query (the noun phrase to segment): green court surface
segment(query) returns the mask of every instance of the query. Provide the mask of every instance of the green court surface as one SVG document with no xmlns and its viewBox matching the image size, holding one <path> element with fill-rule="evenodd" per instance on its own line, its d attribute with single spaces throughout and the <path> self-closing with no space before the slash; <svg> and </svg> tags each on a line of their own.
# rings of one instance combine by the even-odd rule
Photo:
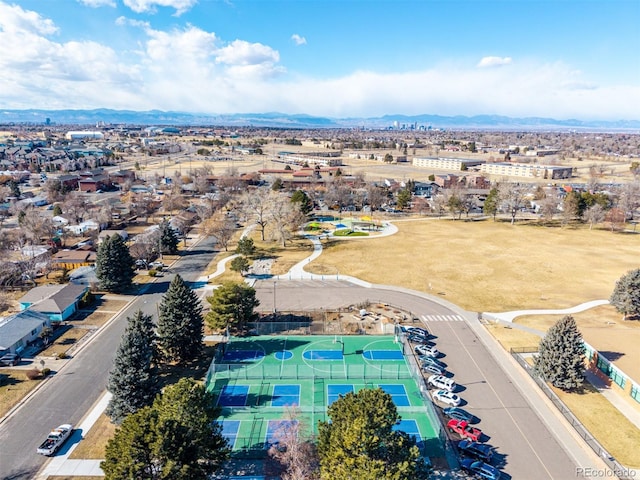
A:
<svg viewBox="0 0 640 480">
<path fill-rule="evenodd" d="M 425 456 L 438 457 L 444 456 L 439 421 L 425 390 L 421 392 L 419 385 L 420 377 L 411 368 L 402 352 L 402 345 L 395 342 L 393 336 L 258 336 L 245 338 L 231 338 L 224 351 L 212 364 L 207 376 L 207 389 L 214 394 L 222 413 L 219 419 L 223 427 L 223 433 L 230 443 L 235 455 L 261 456 L 270 443 L 277 441 L 278 426 L 287 418 L 290 407 L 295 406 L 302 431 L 310 435 L 316 435 L 318 420 L 326 420 L 326 407 L 348 392 L 356 392 L 364 388 L 381 388 L 391 395 L 402 420 L 396 428 L 415 436 Z"/>
</svg>

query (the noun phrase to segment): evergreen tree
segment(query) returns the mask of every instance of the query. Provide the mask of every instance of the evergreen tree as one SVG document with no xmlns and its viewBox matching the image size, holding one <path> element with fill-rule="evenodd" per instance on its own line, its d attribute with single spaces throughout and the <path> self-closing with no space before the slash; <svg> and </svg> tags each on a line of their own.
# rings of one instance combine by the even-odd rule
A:
<svg viewBox="0 0 640 480">
<path fill-rule="evenodd" d="M 159 349 L 167 360 L 181 363 L 190 361 L 196 358 L 202 351 L 203 325 L 202 306 L 198 297 L 194 291 L 187 286 L 180 275 L 176 275 L 170 285 L 159 306 L 159 315 L 157 332 Z"/>
<path fill-rule="evenodd" d="M 154 362 L 156 358 L 156 338 L 152 317 L 139 310 L 133 316 L 127 318 L 128 324 L 117 351 L 113 368 L 110 373 L 106 389 L 113 395 L 107 407 L 106 413 L 111 419 L 113 423 L 120 424 L 125 417 L 146 406 L 150 406 L 159 390 Z"/>
<path fill-rule="evenodd" d="M 610 303 L 615 307 L 618 312 L 623 314 L 626 321 L 627 315 L 636 316 L 640 315 L 640 269 L 636 269 L 628 272 L 617 281 L 613 292 L 610 298 Z"/>
<path fill-rule="evenodd" d="M 393 430 L 393 426 L 399 421 L 400 417 L 390 395 L 380 389 L 363 389 L 356 393 L 349 393 L 330 405 L 327 412 L 330 421 L 319 421 L 318 451 L 320 459 L 320 479 L 325 480 L 377 480 L 384 479 L 402 480 L 427 479 L 428 468 L 419 451 L 414 439 L 403 432 Z"/>
<path fill-rule="evenodd" d="M 220 426 L 215 420 L 219 414 L 212 397 L 201 384 L 192 379 L 183 378 L 176 384 L 166 388 L 163 394 L 157 396 L 152 406 L 144 408 L 126 418 L 109 441 L 105 450 L 105 459 L 100 465 L 105 474 L 105 480 L 126 480 L 130 479 L 153 480 L 169 479 L 174 480 L 207 480 L 218 470 L 230 454 L 226 439 L 222 435 Z"/>
<path fill-rule="evenodd" d="M 130 254 L 128 248 L 120 235 L 115 234 L 105 238 L 99 247 L 97 252 L 96 263 L 96 275 L 100 283 L 100 287 L 107 291 L 112 292 L 120 293 L 131 287 L 132 281 L 135 274 L 135 264 L 134 260 Z"/>
<path fill-rule="evenodd" d="M 173 228 L 167 220 L 163 220 L 159 225 L 160 239 L 160 245 L 161 253 L 164 254 L 175 255 L 178 251 L 178 246 L 179 240 L 177 234 Z"/>
<path fill-rule="evenodd" d="M 213 329 L 221 330 L 227 327 L 241 331 L 245 329 L 247 322 L 253 321 L 258 317 L 254 310 L 259 304 L 256 295 L 255 289 L 243 283 L 229 282 L 225 282 L 219 288 L 214 291 L 213 296 L 207 297 L 207 301 L 210 303 L 211 307 L 206 317 L 207 324 Z"/>
<path fill-rule="evenodd" d="M 412 198 L 412 193 L 408 188 L 404 188 L 398 192 L 396 200 L 398 209 L 403 210 L 409 206 Z"/>
<path fill-rule="evenodd" d="M 581 388 L 584 379 L 585 363 L 585 348 L 582 337 L 572 316 L 565 316 L 550 328 L 540 343 L 538 355 L 535 360 L 535 372 L 553 385 L 564 390 L 572 390 Z"/>
<path fill-rule="evenodd" d="M 490 191 L 484 202 L 483 211 L 485 215 L 489 215 L 493 216 L 494 220 L 495 220 L 498 208 L 499 200 L 499 193 L 498 189 L 494 187 Z"/>
<path fill-rule="evenodd" d="M 256 247 L 252 238 L 245 236 L 238 241 L 237 246 L 235 252 L 241 255 L 250 256 L 254 255 L 256 251 Z"/>
<path fill-rule="evenodd" d="M 299 205 L 300 210 L 305 216 L 313 210 L 313 204 L 308 196 L 304 191 L 300 190 L 296 190 L 291 197 L 291 202 Z"/>
<path fill-rule="evenodd" d="M 231 270 L 240 273 L 242 276 L 248 270 L 250 265 L 249 262 L 245 256 L 240 255 L 236 257 L 231 261 L 230 268 Z"/>
<path fill-rule="evenodd" d="M 21 195 L 21 193 L 19 185 L 15 180 L 10 180 L 7 184 L 8 188 L 10 189 L 11 195 L 11 196 L 15 197 L 19 199 Z"/>
</svg>

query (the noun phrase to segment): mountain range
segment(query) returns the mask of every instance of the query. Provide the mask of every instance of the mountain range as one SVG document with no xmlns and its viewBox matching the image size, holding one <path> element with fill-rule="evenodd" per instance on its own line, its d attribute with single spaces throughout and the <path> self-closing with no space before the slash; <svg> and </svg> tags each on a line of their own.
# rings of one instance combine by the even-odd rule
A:
<svg viewBox="0 0 640 480">
<path fill-rule="evenodd" d="M 410 126 L 438 129 L 523 130 L 640 131 L 640 120 L 621 120 L 613 121 L 568 119 L 562 120 L 540 117 L 514 117 L 495 115 L 458 116 L 389 114 L 379 117 L 357 118 L 335 118 L 315 116 L 303 114 L 289 114 L 274 112 L 265 113 L 207 114 L 155 110 L 141 111 L 102 109 L 83 110 L 56 110 L 28 109 L 24 110 L 0 110 L 0 124 L 45 124 L 48 118 L 50 125 L 94 125 L 101 124 L 163 126 L 219 126 L 291 128 L 307 129 L 312 128 L 351 128 L 382 129 L 394 127 Z"/>
</svg>

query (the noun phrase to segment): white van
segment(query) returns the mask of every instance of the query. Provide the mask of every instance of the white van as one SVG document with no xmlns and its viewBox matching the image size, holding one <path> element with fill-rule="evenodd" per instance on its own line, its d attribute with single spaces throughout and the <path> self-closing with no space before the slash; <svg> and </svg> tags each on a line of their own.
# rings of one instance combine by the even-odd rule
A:
<svg viewBox="0 0 640 480">
<path fill-rule="evenodd" d="M 428 384 L 436 388 L 445 390 L 451 393 L 456 387 L 455 382 L 450 378 L 446 377 L 442 375 L 431 375 L 427 381 Z"/>
</svg>

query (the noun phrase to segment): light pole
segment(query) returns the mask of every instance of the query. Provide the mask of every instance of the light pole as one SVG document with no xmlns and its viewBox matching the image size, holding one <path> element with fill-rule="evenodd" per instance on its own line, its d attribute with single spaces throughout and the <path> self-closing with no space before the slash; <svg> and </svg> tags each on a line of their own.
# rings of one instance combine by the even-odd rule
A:
<svg viewBox="0 0 640 480">
<path fill-rule="evenodd" d="M 274 281 L 273 286 L 274 286 L 273 291 L 273 309 L 274 317 L 275 317 L 277 312 L 276 303 L 276 292 L 277 282 Z"/>
</svg>

